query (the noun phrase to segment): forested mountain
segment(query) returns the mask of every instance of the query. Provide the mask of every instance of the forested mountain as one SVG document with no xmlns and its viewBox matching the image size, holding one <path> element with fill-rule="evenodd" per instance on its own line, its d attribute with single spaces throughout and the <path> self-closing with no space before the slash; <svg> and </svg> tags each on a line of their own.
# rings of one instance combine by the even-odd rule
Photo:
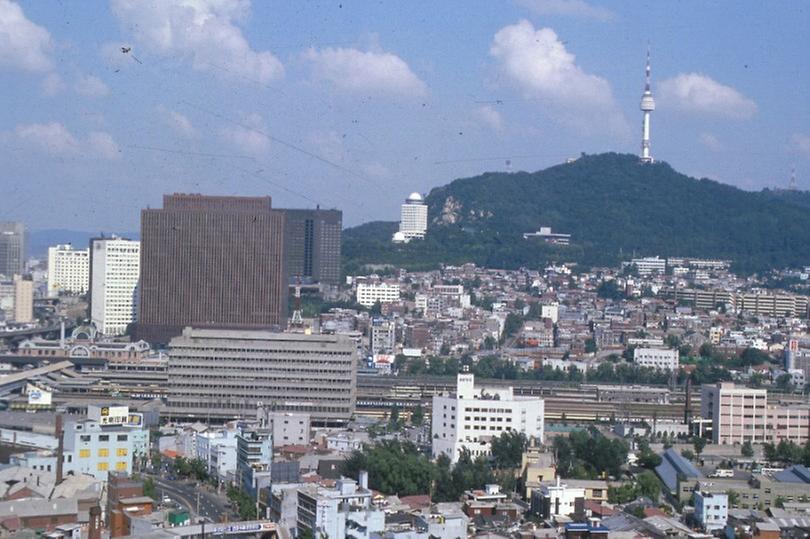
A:
<svg viewBox="0 0 810 539">
<path fill-rule="evenodd" d="M 390 243 L 396 223 L 370 223 L 344 231 L 344 254 L 347 271 L 355 271 L 360 265 L 387 263 L 415 269 L 450 263 L 473 262 L 491 267 L 539 266 L 550 261 L 570 261 L 590 265 L 612 265 L 633 255 L 691 256 L 731 259 L 739 271 L 753 271 L 775 267 L 810 265 L 810 209 L 808 193 L 793 193 L 792 198 L 774 191 L 749 192 L 708 179 L 694 179 L 677 172 L 664 162 L 642 166 L 635 155 L 606 154 L 584 155 L 575 161 L 532 173 L 487 173 L 471 178 L 460 179 L 432 190 L 426 198 L 429 209 L 429 231 L 426 239 L 399 246 Z M 572 235 L 570 247 L 549 246 L 537 239 L 523 239 L 522 233 L 538 230 L 542 225 Z"/>
</svg>

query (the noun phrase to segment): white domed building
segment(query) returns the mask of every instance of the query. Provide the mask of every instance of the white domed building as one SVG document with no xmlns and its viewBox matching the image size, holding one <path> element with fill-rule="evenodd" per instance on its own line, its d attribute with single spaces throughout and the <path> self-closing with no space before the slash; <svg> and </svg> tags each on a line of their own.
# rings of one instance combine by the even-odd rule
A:
<svg viewBox="0 0 810 539">
<path fill-rule="evenodd" d="M 394 234 L 392 241 L 396 243 L 406 243 L 415 238 L 419 239 L 424 238 L 427 228 L 428 209 L 421 194 L 414 192 L 408 196 L 405 202 L 401 207 L 401 217 L 399 231 Z"/>
</svg>

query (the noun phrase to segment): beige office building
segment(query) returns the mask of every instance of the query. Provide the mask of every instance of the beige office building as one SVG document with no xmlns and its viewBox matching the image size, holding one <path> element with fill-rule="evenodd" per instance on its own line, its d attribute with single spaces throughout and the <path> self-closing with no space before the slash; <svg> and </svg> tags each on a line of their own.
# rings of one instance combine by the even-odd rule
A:
<svg viewBox="0 0 810 539">
<path fill-rule="evenodd" d="M 297 412 L 309 414 L 313 424 L 337 424 L 346 422 L 354 412 L 356 397 L 357 351 L 354 341 L 342 335 L 312 335 L 274 332 L 259 330 L 230 330 L 185 328 L 181 335 L 172 339 L 169 346 L 168 389 L 168 414 L 178 418 L 215 418 L 256 417 L 258 405 L 275 412 Z"/>
<path fill-rule="evenodd" d="M 720 444 L 741 444 L 747 441 L 753 443 L 777 443 L 783 439 L 802 445 L 810 439 L 810 406 L 799 404 L 768 403 L 768 395 L 766 390 L 741 387 L 729 382 L 722 382 L 715 384 L 702 386 L 701 403 L 701 416 L 712 421 L 712 442 Z"/>
<path fill-rule="evenodd" d="M 14 278 L 14 321 L 18 323 L 28 323 L 33 322 L 33 281 L 17 275 Z"/>
</svg>

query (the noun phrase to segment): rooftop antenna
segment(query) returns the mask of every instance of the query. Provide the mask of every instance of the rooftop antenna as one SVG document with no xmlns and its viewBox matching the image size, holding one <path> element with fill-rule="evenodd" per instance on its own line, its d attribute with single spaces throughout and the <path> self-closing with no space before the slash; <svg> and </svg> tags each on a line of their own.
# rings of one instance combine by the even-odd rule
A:
<svg viewBox="0 0 810 539">
<path fill-rule="evenodd" d="M 792 191 L 796 191 L 798 189 L 797 186 L 796 178 L 795 167 L 792 167 L 791 172 L 790 180 L 789 181 L 788 190 Z"/>
</svg>

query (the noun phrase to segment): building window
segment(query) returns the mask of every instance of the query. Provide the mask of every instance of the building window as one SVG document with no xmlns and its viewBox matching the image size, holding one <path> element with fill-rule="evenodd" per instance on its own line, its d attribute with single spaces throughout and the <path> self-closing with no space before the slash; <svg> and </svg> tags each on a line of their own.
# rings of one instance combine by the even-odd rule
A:
<svg viewBox="0 0 810 539">
<path fill-rule="evenodd" d="M 109 441 L 109 435 L 99 435 L 99 438 L 98 438 L 100 442 L 105 442 Z"/>
<path fill-rule="evenodd" d="M 98 457 L 108 457 L 109 455 L 109 449 L 107 448 L 101 448 L 99 449 L 98 450 Z"/>
<path fill-rule="evenodd" d="M 89 435 L 81 435 L 80 438 L 81 442 L 90 442 L 91 440 L 91 436 Z"/>
<path fill-rule="evenodd" d="M 117 441 L 126 441 L 128 440 L 128 436 L 124 434 L 123 435 L 119 434 L 118 436 L 117 434 Z"/>
<path fill-rule="evenodd" d="M 127 456 L 128 454 L 128 449 L 126 448 L 118 448 L 116 451 L 116 455 L 120 457 L 123 456 Z"/>
<path fill-rule="evenodd" d="M 107 462 L 99 462 L 97 465 L 97 470 L 100 471 L 106 471 L 110 468 L 109 467 Z"/>
<path fill-rule="evenodd" d="M 123 461 L 119 461 L 118 463 L 117 461 L 115 467 L 117 471 L 125 471 L 127 468 L 127 462 Z"/>
<path fill-rule="evenodd" d="M 79 458 L 89 458 L 91 453 L 90 450 L 91 449 L 80 449 L 79 454 Z"/>
</svg>

